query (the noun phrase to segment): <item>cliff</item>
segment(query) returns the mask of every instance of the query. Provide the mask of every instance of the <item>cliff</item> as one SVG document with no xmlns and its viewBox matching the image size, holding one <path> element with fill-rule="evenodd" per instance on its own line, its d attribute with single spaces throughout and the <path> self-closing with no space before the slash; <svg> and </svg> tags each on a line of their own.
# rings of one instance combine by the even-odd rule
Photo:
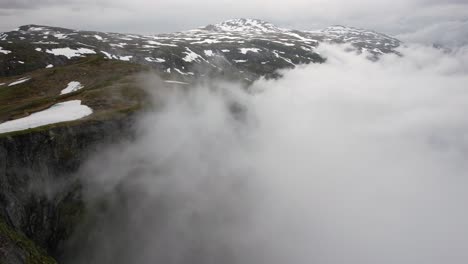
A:
<svg viewBox="0 0 468 264">
<path fill-rule="evenodd" d="M 133 121 L 133 117 L 129 115 L 123 115 L 118 118 L 106 120 L 84 122 L 71 125 L 67 124 L 54 127 L 46 127 L 34 130 L 7 134 L 0 137 L 0 192 L 0 216 L 2 220 L 2 230 L 8 230 L 16 236 L 28 238 L 51 255 L 59 258 L 65 242 L 84 213 L 83 203 L 80 197 L 80 184 L 74 175 L 87 156 L 103 145 L 120 140 L 131 135 L 131 125 Z M 33 254 L 27 249 L 14 249 L 17 242 L 4 232 L 0 232 L 0 263 L 16 263 L 10 261 L 11 255 Z M 27 251 L 27 253 L 7 253 L 13 250 L 18 252 Z"/>
</svg>

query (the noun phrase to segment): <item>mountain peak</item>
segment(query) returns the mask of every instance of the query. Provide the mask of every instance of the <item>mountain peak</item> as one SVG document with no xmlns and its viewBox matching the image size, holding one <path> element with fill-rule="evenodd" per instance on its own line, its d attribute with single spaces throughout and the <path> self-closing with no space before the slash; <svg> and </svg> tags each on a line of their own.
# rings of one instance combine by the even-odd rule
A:
<svg viewBox="0 0 468 264">
<path fill-rule="evenodd" d="M 239 31 L 246 32 L 261 32 L 266 33 L 277 32 L 281 30 L 276 26 L 271 23 L 258 19 L 236 18 L 238 19 L 233 19 L 227 20 L 223 22 L 205 27 L 204 29 L 212 31 L 226 31 L 241 32 Z"/>
</svg>

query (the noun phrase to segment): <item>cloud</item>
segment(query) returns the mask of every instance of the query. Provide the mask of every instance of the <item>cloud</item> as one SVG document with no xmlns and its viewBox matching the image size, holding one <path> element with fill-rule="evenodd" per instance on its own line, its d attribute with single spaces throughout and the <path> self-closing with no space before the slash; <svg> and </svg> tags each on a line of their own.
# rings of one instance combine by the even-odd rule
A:
<svg viewBox="0 0 468 264">
<path fill-rule="evenodd" d="M 322 46 L 320 52 L 329 59 L 322 65 L 315 64 L 284 72 L 284 78 L 277 80 L 261 80 L 253 84 L 247 92 L 236 84 L 207 81 L 189 89 L 162 88 L 163 84 L 155 77 L 146 77 L 146 84 L 156 100 L 157 111 L 148 113 L 140 119 L 135 138 L 129 142 L 103 149 L 92 158 L 82 172 L 85 180 L 86 201 L 96 214 L 79 235 L 69 257 L 77 263 L 302 263 L 355 264 L 466 263 L 468 259 L 468 214 L 465 209 L 468 200 L 467 187 L 468 123 L 466 119 L 468 92 L 466 85 L 468 81 L 467 48 L 451 53 L 420 46 L 412 46 L 399 50 L 406 56 L 387 55 L 377 62 L 368 61 L 365 57 L 343 51 L 341 47 Z"/>
<path fill-rule="evenodd" d="M 468 45 L 468 21 L 448 21 L 430 25 L 421 29 L 417 31 L 403 34 L 397 36 L 397 38 L 407 42 L 428 43 L 432 43 L 448 47 L 458 47 Z"/>
</svg>

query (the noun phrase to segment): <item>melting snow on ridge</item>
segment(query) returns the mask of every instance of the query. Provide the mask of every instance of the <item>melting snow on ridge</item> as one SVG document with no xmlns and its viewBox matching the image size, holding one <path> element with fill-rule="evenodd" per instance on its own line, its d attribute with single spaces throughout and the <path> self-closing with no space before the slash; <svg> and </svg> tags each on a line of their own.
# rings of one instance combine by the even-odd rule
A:
<svg viewBox="0 0 468 264">
<path fill-rule="evenodd" d="M 55 66 L 51 64 L 48 65 L 44 68 L 53 68 Z"/>
<path fill-rule="evenodd" d="M 8 50 L 4 50 L 1 46 L 0 48 L 0 53 L 7 54 L 11 53 L 12 52 Z"/>
<path fill-rule="evenodd" d="M 53 54 L 57 56 L 61 55 L 66 57 L 69 59 L 73 57 L 80 57 L 84 54 L 95 54 L 97 53 L 93 50 L 85 48 L 72 49 L 67 47 L 68 48 L 58 48 L 50 50 L 46 50 L 47 53 L 49 53 Z"/>
<path fill-rule="evenodd" d="M 211 50 L 204 50 L 205 55 L 210 57 L 214 55 L 213 51 Z"/>
<path fill-rule="evenodd" d="M 179 84 L 187 85 L 190 83 L 177 81 L 169 80 L 165 80 L 164 82 L 168 83 Z"/>
<path fill-rule="evenodd" d="M 92 109 L 85 105 L 81 105 L 81 100 L 74 100 L 56 104 L 49 108 L 45 110 L 38 112 L 32 114 L 26 117 L 18 119 L 5 122 L 0 124 L 0 133 L 4 133 L 14 131 L 18 131 L 61 122 L 77 120 L 92 114 Z"/>
<path fill-rule="evenodd" d="M 161 58 L 158 58 L 146 57 L 145 60 L 149 62 L 154 62 L 161 63 L 167 61 Z"/>
<path fill-rule="evenodd" d="M 16 81 L 9 84 L 8 86 L 12 86 L 23 83 L 30 80 L 32 78 L 28 77 L 25 77 L 21 78 Z"/>
<path fill-rule="evenodd" d="M 118 59 L 118 57 L 107 52 L 103 51 L 100 52 L 102 53 L 109 59 Z"/>
<path fill-rule="evenodd" d="M 123 61 L 130 61 L 130 59 L 134 56 L 128 55 L 130 56 L 119 56 L 119 59 Z"/>
<path fill-rule="evenodd" d="M 241 48 L 239 49 L 242 54 L 247 54 L 247 52 L 254 52 L 256 53 L 260 51 L 262 49 L 256 48 Z"/>
<path fill-rule="evenodd" d="M 219 24 L 214 25 L 218 30 L 227 31 L 241 32 L 250 31 L 263 32 L 268 33 L 280 31 L 280 29 L 270 23 L 254 19 L 232 19 L 223 22 Z"/>
<path fill-rule="evenodd" d="M 173 44 L 164 43 L 153 41 L 146 41 L 148 44 L 153 45 L 166 46 L 177 47 L 177 45 Z"/>
<path fill-rule="evenodd" d="M 54 34 L 54 37 L 58 39 L 66 39 L 67 37 L 67 35 L 59 33 L 58 34 Z"/>
<path fill-rule="evenodd" d="M 182 59 L 187 62 L 197 61 L 197 59 L 202 58 L 202 57 L 188 48 L 185 49 L 188 51 L 183 53 L 188 54 Z"/>
<path fill-rule="evenodd" d="M 82 83 L 75 81 L 71 81 L 73 82 L 68 83 L 67 87 L 61 91 L 60 95 L 67 94 L 73 92 L 74 92 L 83 88 L 85 87 L 81 84 Z"/>
</svg>

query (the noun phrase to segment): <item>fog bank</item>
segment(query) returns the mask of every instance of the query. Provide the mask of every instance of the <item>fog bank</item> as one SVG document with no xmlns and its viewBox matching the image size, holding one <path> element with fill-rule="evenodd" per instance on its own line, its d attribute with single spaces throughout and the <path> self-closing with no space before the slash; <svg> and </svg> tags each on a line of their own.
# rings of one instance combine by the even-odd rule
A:
<svg viewBox="0 0 468 264">
<path fill-rule="evenodd" d="M 321 46 L 320 52 L 328 58 L 327 63 L 309 65 L 285 72 L 281 80 L 258 80 L 246 91 L 236 84 L 213 81 L 205 81 L 189 89 L 160 88 L 161 84 L 156 77 L 148 77 L 145 84 L 153 93 L 159 109 L 144 115 L 139 121 L 135 139 L 103 150 L 91 158 L 81 173 L 85 183 L 85 196 L 88 206 L 99 213 L 79 230 L 69 256 L 73 263 L 231 263 L 404 264 L 459 264 L 468 262 L 468 213 L 465 208 L 468 201 L 467 183 L 468 125 L 468 88 L 467 48 L 461 48 L 450 53 L 426 47 L 412 46 L 399 50 L 404 56 L 387 55 L 375 63 L 367 59 L 365 55 L 344 52 L 342 47 Z"/>
</svg>

